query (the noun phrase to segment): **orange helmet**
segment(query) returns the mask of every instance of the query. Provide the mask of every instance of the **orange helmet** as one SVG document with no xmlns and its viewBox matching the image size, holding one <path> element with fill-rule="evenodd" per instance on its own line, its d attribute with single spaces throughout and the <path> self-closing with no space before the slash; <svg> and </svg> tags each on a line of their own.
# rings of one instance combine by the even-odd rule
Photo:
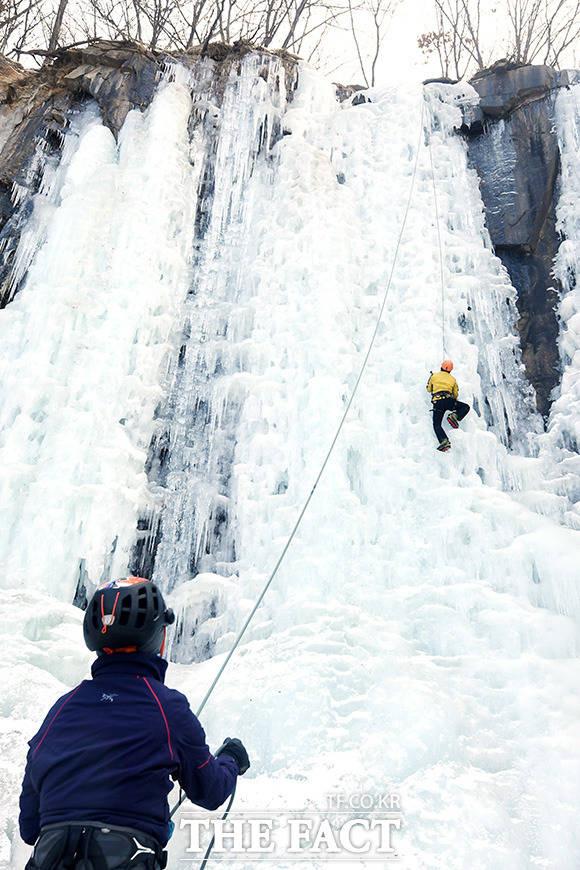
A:
<svg viewBox="0 0 580 870">
<path fill-rule="evenodd" d="M 453 362 L 447 359 L 442 362 L 441 366 L 441 370 L 448 372 L 451 372 L 453 368 Z"/>
</svg>

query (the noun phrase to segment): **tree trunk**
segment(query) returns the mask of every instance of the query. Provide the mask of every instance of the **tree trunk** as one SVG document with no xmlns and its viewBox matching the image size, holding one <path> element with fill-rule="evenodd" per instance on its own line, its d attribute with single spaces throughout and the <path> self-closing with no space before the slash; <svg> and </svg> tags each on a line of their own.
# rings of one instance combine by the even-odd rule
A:
<svg viewBox="0 0 580 870">
<path fill-rule="evenodd" d="M 58 9 L 51 32 L 48 49 L 52 53 L 57 47 L 63 20 L 68 1 L 69 0 L 60 0 Z"/>
</svg>

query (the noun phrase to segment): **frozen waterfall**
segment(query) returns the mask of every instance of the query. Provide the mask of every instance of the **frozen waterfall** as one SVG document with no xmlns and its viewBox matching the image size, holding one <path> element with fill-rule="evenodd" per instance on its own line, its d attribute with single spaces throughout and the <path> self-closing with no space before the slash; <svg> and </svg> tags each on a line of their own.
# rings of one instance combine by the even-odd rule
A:
<svg viewBox="0 0 580 870">
<path fill-rule="evenodd" d="M 578 669 L 578 371 L 578 248 L 580 84 L 561 92 L 557 108 L 563 175 L 558 217 L 564 239 L 555 265 L 568 289 L 561 302 L 563 379 L 546 433 L 524 377 L 516 334 L 516 293 L 490 244 L 478 184 L 458 129 L 462 106 L 478 99 L 469 85 L 375 89 L 361 105 L 337 102 L 334 87 L 305 64 L 292 74 L 278 58 L 255 53 L 233 63 L 227 81 L 217 80 L 210 61 L 168 66 L 149 109 L 130 113 L 116 142 L 92 101 L 72 115 L 59 157 L 44 161 L 42 183 L 22 214 L 11 302 L 0 313 L 0 553 L 4 655 L 1 866 L 23 867 L 28 850 L 18 841 L 14 819 L 27 742 L 53 700 L 86 675 L 90 657 L 82 646 L 80 601 L 104 578 L 139 571 L 161 583 L 179 613 L 167 682 L 187 693 L 194 710 L 271 570 L 304 503 L 338 424 L 374 328 L 407 203 L 417 146 L 420 150 L 415 190 L 384 316 L 369 364 L 334 454 L 279 575 L 202 717 L 212 744 L 238 733 L 251 751 L 252 771 L 240 784 L 236 807 L 267 812 L 325 808 L 328 793 L 400 793 L 405 822 L 396 842 L 404 870 L 571 868 L 580 864 L 576 809 L 580 801 Z M 461 395 L 473 408 L 445 456 L 436 452 L 425 382 L 442 357 L 441 316 Z M 442 308 L 429 141 L 435 167 L 445 283 Z M 170 845 L 170 868 L 182 867 L 186 834 L 178 830 Z M 274 867 L 293 866 L 281 846 Z"/>
</svg>

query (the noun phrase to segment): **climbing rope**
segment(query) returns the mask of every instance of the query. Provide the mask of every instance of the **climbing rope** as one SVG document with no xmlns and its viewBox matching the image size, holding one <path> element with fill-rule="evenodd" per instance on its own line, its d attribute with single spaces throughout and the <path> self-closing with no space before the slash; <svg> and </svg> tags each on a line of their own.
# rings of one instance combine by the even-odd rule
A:
<svg viewBox="0 0 580 870">
<path fill-rule="evenodd" d="M 209 843 L 205 853 L 204 857 L 200 866 L 200 870 L 205 870 L 208 861 L 215 842 L 215 831 Z M 234 801 L 236 789 L 235 783 L 229 802 L 225 811 L 221 817 L 221 821 L 225 821 L 228 816 Z"/>
<path fill-rule="evenodd" d="M 440 226 L 436 185 L 431 140 L 432 138 L 430 130 L 428 139 L 428 143 L 433 191 L 436 224 L 438 240 L 440 273 L 441 293 L 441 312 L 442 334 L 443 357 L 447 357 L 445 326 L 446 317 L 445 314 L 445 288 L 444 275 L 443 250 Z"/>
<path fill-rule="evenodd" d="M 386 287 L 374 330 L 357 378 L 333 439 L 307 498 L 269 578 L 258 597 L 217 674 L 198 707 L 196 715 L 199 717 L 238 646 L 268 590 L 275 578 L 301 523 L 324 472 L 346 420 L 364 373 L 376 339 L 388 297 L 402 239 L 408 216 L 413 194 L 423 131 L 424 97 L 422 103 L 417 146 L 409 193 Z M 180 789 L 179 799 L 171 811 L 170 819 L 187 797 L 181 794 Z"/>
</svg>

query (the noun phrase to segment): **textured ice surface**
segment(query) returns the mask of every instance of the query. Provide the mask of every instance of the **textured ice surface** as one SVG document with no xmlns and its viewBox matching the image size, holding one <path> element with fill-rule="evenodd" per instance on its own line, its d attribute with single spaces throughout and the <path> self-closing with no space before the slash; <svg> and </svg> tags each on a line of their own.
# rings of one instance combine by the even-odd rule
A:
<svg viewBox="0 0 580 870">
<path fill-rule="evenodd" d="M 235 570 L 235 530 L 231 521 L 230 486 L 240 408 L 248 392 L 240 373 L 248 370 L 253 351 L 249 343 L 255 315 L 252 308 L 253 286 L 249 278 L 258 227 L 253 227 L 254 201 L 268 181 L 247 187 L 257 162 L 265 162 L 269 144 L 279 135 L 280 119 L 286 97 L 284 70 L 277 58 L 263 60 L 257 55 L 246 58 L 240 75 L 236 64 L 229 77 L 220 109 L 211 103 L 191 119 L 192 139 L 190 158 L 197 175 L 192 197 L 198 196 L 191 288 L 181 312 L 183 342 L 170 367 L 167 394 L 157 414 L 154 449 L 150 461 L 152 527 L 161 517 L 162 535 L 157 551 L 153 579 L 169 591 L 199 572 L 219 570 L 227 574 Z"/>
<path fill-rule="evenodd" d="M 576 528 L 580 528 L 580 458 L 578 454 L 580 441 L 580 288 L 577 281 L 580 271 L 580 163 L 578 157 L 580 149 L 580 85 L 576 84 L 570 88 L 559 91 L 556 103 L 556 120 L 561 158 L 561 175 L 560 196 L 557 205 L 557 227 L 563 237 L 556 259 L 554 272 L 561 282 L 563 291 L 558 313 L 561 325 L 559 341 L 562 369 L 562 377 L 551 412 L 545 446 L 546 454 L 556 460 L 556 472 L 551 475 L 551 488 L 559 493 L 565 493 L 570 501 L 570 508 L 565 519 Z"/>
<path fill-rule="evenodd" d="M 186 294 L 190 275 L 192 207 L 187 180 L 190 171 L 187 123 L 191 103 L 189 91 L 182 84 L 166 83 L 147 113 L 130 112 L 117 144 L 90 107 L 68 135 L 76 149 L 67 149 L 52 187 L 37 195 L 31 222 L 44 241 L 34 255 L 24 285 L 11 304 L 0 313 L 2 404 L 0 411 L 0 560 L 3 584 L 46 590 L 70 602 L 80 575 L 86 573 L 95 585 L 106 565 L 123 574 L 134 537 L 139 499 L 146 481 L 143 468 L 153 423 L 153 412 L 161 394 L 159 370 L 170 347 L 175 309 Z M 34 245 L 34 235 L 24 232 L 21 246 Z"/>
<path fill-rule="evenodd" d="M 326 806 L 327 793 L 400 793 L 406 822 L 397 843 L 405 870 L 569 868 L 580 864 L 576 811 L 580 798 L 578 670 L 578 534 L 573 527 L 570 490 L 556 484 L 561 455 L 529 403 L 513 333 L 514 290 L 489 244 L 475 174 L 453 129 L 470 88 L 432 87 L 422 113 L 422 93 L 388 88 L 371 92 L 372 103 L 339 106 L 329 83 L 304 66 L 294 101 L 284 109 L 256 78 L 256 63 L 247 60 L 234 87 L 281 116 L 282 138 L 256 156 L 253 121 L 262 112 L 245 99 L 211 112 L 220 131 L 219 178 L 236 185 L 230 209 L 216 190 L 215 222 L 192 242 L 193 196 L 204 148 L 196 126 L 189 142 L 191 91 L 186 76 L 165 84 L 149 112 L 129 115 L 118 146 L 94 117 L 88 115 L 58 203 L 20 295 L 0 316 L 2 377 L 8 385 L 0 450 L 2 482 L 2 582 L 7 588 L 0 605 L 5 664 L 2 774 L 5 814 L 1 856 L 7 866 L 22 866 L 26 852 L 15 833 L 15 807 L 27 740 L 54 698 L 85 675 L 90 658 L 81 648 L 80 612 L 70 604 L 81 558 L 89 586 L 106 570 L 124 573 L 138 511 L 168 494 L 146 485 L 143 463 L 163 382 L 163 355 L 174 353 L 186 318 L 193 323 L 187 353 L 195 353 L 212 376 L 191 385 L 215 409 L 193 443 L 180 435 L 194 464 L 233 440 L 226 490 L 230 562 L 208 558 L 198 579 L 171 577 L 172 558 L 182 558 L 177 520 L 174 549 L 160 550 L 156 569 L 168 585 L 185 580 L 171 595 L 181 620 L 167 681 L 186 692 L 196 707 L 282 548 L 327 451 L 373 329 L 402 221 L 418 144 L 421 150 L 415 192 L 382 327 L 350 417 L 279 576 L 202 716 L 212 745 L 235 733 L 246 741 L 253 763 L 235 798 L 238 808 L 289 810 Z M 443 240 L 447 345 L 464 399 L 474 406 L 446 456 L 436 453 L 425 382 L 441 359 L 441 293 L 427 136 L 432 141 Z M 563 159 L 574 134 L 573 105 L 561 103 Z M 185 461 L 173 491 L 183 504 L 202 504 L 208 493 L 183 493 Z M 183 866 L 183 834 L 171 843 L 170 868 Z"/>
</svg>

